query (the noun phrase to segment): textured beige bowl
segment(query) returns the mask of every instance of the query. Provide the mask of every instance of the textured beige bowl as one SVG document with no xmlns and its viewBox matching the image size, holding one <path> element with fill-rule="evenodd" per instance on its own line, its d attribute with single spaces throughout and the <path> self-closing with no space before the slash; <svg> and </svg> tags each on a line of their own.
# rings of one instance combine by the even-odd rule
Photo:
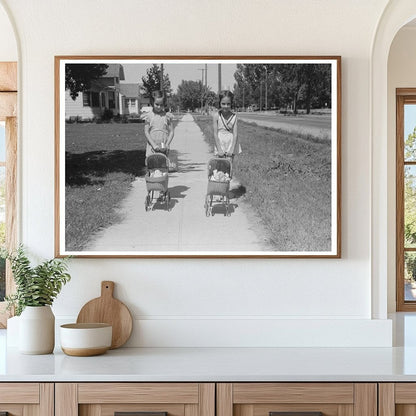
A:
<svg viewBox="0 0 416 416">
<path fill-rule="evenodd" d="M 105 353 L 111 347 L 112 333 L 112 326 L 105 323 L 72 323 L 70 324 L 65 324 L 60 326 L 60 335 L 61 347 L 64 353 L 73 356 L 91 356 Z"/>
</svg>

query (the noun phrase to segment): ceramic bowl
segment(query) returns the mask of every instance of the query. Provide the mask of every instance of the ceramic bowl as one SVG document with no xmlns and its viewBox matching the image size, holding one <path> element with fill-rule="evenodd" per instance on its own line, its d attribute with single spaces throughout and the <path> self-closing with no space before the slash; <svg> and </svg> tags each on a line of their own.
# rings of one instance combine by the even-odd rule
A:
<svg viewBox="0 0 416 416">
<path fill-rule="evenodd" d="M 73 356 L 91 356 L 105 353 L 111 346 L 112 336 L 112 326 L 105 323 L 72 323 L 70 324 L 65 324 L 60 326 L 60 337 L 61 347 L 64 353 Z"/>
</svg>

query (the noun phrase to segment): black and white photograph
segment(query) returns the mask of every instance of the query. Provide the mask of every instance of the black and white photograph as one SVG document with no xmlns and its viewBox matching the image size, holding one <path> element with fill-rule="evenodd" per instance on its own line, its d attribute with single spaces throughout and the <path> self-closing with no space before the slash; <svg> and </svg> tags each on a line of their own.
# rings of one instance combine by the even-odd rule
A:
<svg viewBox="0 0 416 416">
<path fill-rule="evenodd" d="M 341 102 L 340 57 L 82 57 L 55 56 L 56 187 L 56 256 L 121 257 L 340 257 L 340 148 Z"/>
</svg>

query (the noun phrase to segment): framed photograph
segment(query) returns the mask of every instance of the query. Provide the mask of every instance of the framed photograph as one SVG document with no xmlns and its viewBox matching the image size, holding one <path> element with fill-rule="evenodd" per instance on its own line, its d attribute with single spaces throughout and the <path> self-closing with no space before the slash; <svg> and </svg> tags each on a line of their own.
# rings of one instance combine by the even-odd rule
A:
<svg viewBox="0 0 416 416">
<path fill-rule="evenodd" d="M 341 58 L 337 56 L 249 56 L 205 57 L 183 56 L 55 56 L 55 111 L 56 151 L 55 245 L 57 257 L 69 255 L 87 257 L 319 257 L 340 258 L 341 224 Z"/>
</svg>

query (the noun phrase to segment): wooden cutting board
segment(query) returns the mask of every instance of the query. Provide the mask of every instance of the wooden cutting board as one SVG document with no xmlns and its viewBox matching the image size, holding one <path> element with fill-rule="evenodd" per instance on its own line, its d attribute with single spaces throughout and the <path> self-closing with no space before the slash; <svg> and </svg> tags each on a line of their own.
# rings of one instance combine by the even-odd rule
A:
<svg viewBox="0 0 416 416">
<path fill-rule="evenodd" d="M 113 297 L 113 293 L 115 284 L 111 281 L 103 281 L 101 284 L 101 296 L 90 301 L 85 304 L 80 311 L 77 318 L 77 323 L 107 323 L 112 325 L 112 340 L 111 349 L 117 348 L 121 346 L 127 341 L 131 334 L 132 330 L 132 317 L 127 307 L 120 301 Z"/>
</svg>

